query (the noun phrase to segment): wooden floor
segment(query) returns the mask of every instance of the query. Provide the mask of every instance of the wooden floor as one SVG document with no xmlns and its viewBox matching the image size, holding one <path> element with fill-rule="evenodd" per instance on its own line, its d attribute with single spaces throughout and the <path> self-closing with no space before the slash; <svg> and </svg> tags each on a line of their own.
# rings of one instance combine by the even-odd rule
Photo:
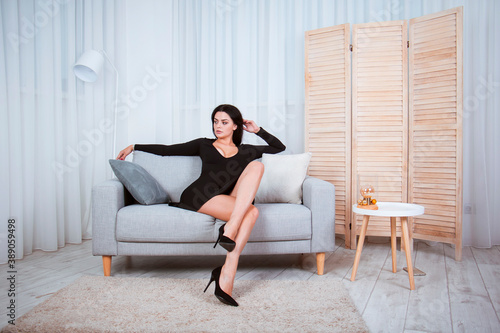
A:
<svg viewBox="0 0 500 333">
<path fill-rule="evenodd" d="M 315 255 L 245 256 L 241 258 L 237 279 L 249 280 L 311 280 L 334 279 L 342 280 L 358 309 L 372 332 L 500 332 L 500 247 L 481 249 L 467 247 L 463 249 L 463 260 L 459 262 L 454 261 L 454 249 L 448 245 L 415 242 L 413 254 L 415 267 L 425 272 L 427 276 L 415 277 L 416 290 L 410 292 L 408 276 L 402 269 L 405 265 L 404 253 L 398 252 L 398 273 L 392 273 L 390 246 L 388 239 L 373 239 L 365 244 L 355 282 L 349 281 L 355 252 L 344 248 L 342 240 L 338 239 L 336 251 L 326 254 L 325 275 L 319 276 L 315 274 Z M 91 256 L 91 240 L 79 245 L 69 245 L 53 253 L 37 251 L 16 263 L 16 317 L 25 313 L 60 289 L 84 275 L 102 275 L 102 258 Z M 211 269 L 223 263 L 224 257 L 118 257 L 113 259 L 112 276 L 182 278 L 209 279 Z M 2 265 L 0 305 L 2 309 L 0 328 L 7 324 L 6 308 L 11 300 L 7 295 L 8 266 Z M 236 281 L 235 290 L 239 287 Z"/>
</svg>

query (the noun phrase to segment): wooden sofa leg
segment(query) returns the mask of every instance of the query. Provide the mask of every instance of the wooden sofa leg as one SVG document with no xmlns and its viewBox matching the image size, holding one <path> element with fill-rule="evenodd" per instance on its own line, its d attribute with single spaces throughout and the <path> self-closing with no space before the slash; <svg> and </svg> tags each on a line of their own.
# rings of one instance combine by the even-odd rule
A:
<svg viewBox="0 0 500 333">
<path fill-rule="evenodd" d="M 322 275 L 324 274 L 324 270 L 325 254 L 323 251 L 322 253 L 318 253 L 316 254 L 317 266 L 317 273 L 318 275 Z"/>
<path fill-rule="evenodd" d="M 110 276 L 111 270 L 111 268 L 112 256 L 102 256 L 103 262 L 103 266 L 104 276 Z"/>
</svg>

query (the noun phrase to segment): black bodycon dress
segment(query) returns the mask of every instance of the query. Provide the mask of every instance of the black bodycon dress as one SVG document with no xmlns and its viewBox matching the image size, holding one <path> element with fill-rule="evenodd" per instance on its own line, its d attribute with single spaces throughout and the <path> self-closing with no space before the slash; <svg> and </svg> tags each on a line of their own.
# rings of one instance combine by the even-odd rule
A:
<svg viewBox="0 0 500 333">
<path fill-rule="evenodd" d="M 193 211 L 198 211 L 204 203 L 216 195 L 225 194 L 230 194 L 242 172 L 250 162 L 261 157 L 265 153 L 275 154 L 285 150 L 285 148 L 281 141 L 261 128 L 256 134 L 267 142 L 269 145 L 262 146 L 242 144 L 238 147 L 238 151 L 236 155 L 227 158 L 222 155 L 213 144 L 216 139 L 201 138 L 190 141 L 186 143 L 169 145 L 146 145 L 136 144 L 133 149 L 164 156 L 182 155 L 183 156 L 200 156 L 202 161 L 202 168 L 200 177 L 184 190 L 180 199 L 180 203 L 175 203 L 176 206 Z"/>
</svg>

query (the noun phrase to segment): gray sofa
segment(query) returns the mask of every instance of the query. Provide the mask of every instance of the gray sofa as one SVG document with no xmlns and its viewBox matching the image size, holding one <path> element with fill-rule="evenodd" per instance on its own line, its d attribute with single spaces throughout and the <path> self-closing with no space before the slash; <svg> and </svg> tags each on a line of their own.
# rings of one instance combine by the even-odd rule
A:
<svg viewBox="0 0 500 333">
<path fill-rule="evenodd" d="M 92 217 L 93 255 L 103 257 L 104 275 L 109 276 L 111 272 L 111 256 L 170 256 L 193 255 L 225 255 L 226 251 L 219 246 L 213 248 L 220 227 L 224 222 L 207 215 L 164 204 L 150 205 L 138 205 L 118 179 L 111 179 L 92 187 Z M 273 203 L 256 203 L 259 213 L 259 217 L 242 255 L 307 253 L 316 253 L 318 274 L 323 275 L 325 252 L 334 251 L 335 197 L 335 188 L 330 182 L 307 176 L 302 184 L 303 204 Z M 201 169 L 201 161 L 199 157 L 183 156 L 159 156 L 143 152 L 135 151 L 133 161 L 148 171 L 167 192 L 172 201 L 178 202 L 182 191 L 199 176 Z"/>
</svg>

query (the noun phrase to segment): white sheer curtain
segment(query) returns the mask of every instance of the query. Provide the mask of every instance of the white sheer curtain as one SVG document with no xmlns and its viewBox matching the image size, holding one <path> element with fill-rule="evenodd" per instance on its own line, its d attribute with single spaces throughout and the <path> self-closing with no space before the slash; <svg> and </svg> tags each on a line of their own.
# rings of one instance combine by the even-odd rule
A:
<svg viewBox="0 0 500 333">
<path fill-rule="evenodd" d="M 497 170 L 499 163 L 499 87 L 500 83 L 498 38 L 500 10 L 499 1 L 447 0 L 398 1 L 390 0 L 343 1 L 323 0 L 129 0 L 116 2 L 104 1 L 22 0 L 18 1 L 0 0 L 0 100 L 2 104 L 1 157 L 2 190 L 0 203 L 4 228 L 0 230 L 0 240 L 5 241 L 7 219 L 16 218 L 18 257 L 37 249 L 52 250 L 90 236 L 89 215 L 91 186 L 111 175 L 107 161 L 111 153 L 111 135 L 100 129 L 103 120 L 108 119 L 114 96 L 113 75 L 107 63 L 99 81 L 92 85 L 77 82 L 71 72 L 71 66 L 79 55 L 89 48 L 105 49 L 120 72 L 120 92 L 118 102 L 118 149 L 132 143 L 155 142 L 168 144 L 203 136 L 212 137 L 209 119 L 210 113 L 219 103 L 232 103 L 239 107 L 246 118 L 252 119 L 280 138 L 291 152 L 303 152 L 304 134 L 304 31 L 340 24 L 408 19 L 464 5 L 464 205 L 466 209 L 463 226 L 464 244 L 485 247 L 500 244 L 499 207 L 495 203 L 499 195 L 500 181 Z M 246 141 L 256 141 L 255 136 L 245 136 Z M 57 13 L 49 15 L 50 8 L 57 8 Z M 13 42 L 13 36 L 21 37 L 18 43 Z"/>
<path fill-rule="evenodd" d="M 489 247 L 500 244 L 500 207 L 499 203 L 500 193 L 500 114 L 500 63 L 500 1 L 468 1 L 464 7 L 464 133 L 464 222 L 463 226 L 464 244 L 479 247 Z"/>
<path fill-rule="evenodd" d="M 27 0 L 17 1 L 1 0 L 0 5 L 0 73 L 1 129 L 2 141 L 0 152 L 2 159 L 0 174 L 2 178 L 1 205 L 2 218 L 0 262 L 5 262 L 7 257 L 7 219 L 15 219 L 15 257 L 20 258 L 36 249 L 54 251 L 68 243 L 80 243 L 83 238 L 91 238 L 90 219 L 90 192 L 93 184 L 112 175 L 103 162 L 111 157 L 112 135 L 102 131 L 102 121 L 110 111 L 114 96 L 113 75 L 107 75 L 106 71 L 95 84 L 89 85 L 79 81 L 73 75 L 72 66 L 84 50 L 92 48 L 104 49 L 113 56 L 115 35 L 114 26 L 114 3 L 109 1 L 37 1 Z"/>
</svg>

